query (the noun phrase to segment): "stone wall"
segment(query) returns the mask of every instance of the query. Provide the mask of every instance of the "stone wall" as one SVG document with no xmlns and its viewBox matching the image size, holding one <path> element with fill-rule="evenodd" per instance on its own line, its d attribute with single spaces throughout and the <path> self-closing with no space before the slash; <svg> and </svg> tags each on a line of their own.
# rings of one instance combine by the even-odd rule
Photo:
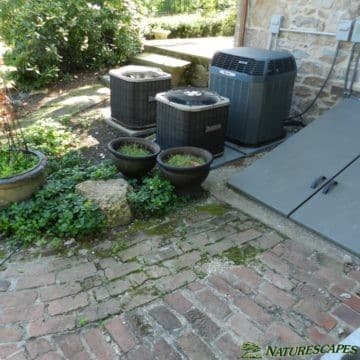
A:
<svg viewBox="0 0 360 360">
<path fill-rule="evenodd" d="M 270 19 L 272 15 L 284 15 L 283 27 L 328 32 L 335 32 L 339 19 L 353 19 L 360 16 L 360 0 L 250 0 L 245 41 L 245 46 L 261 47 L 266 48 L 268 43 Z M 304 109 L 311 102 L 327 75 L 335 52 L 336 44 L 335 37 L 313 35 L 284 32 L 280 32 L 278 42 L 278 49 L 288 49 L 294 54 L 298 67 L 298 76 L 296 81 L 292 111 L 298 112 Z M 305 117 L 305 121 L 310 121 L 320 113 L 332 106 L 342 97 L 342 90 L 351 47 L 351 43 L 342 43 L 333 75 L 317 103 Z M 360 69 L 353 89 L 360 92 Z"/>
</svg>

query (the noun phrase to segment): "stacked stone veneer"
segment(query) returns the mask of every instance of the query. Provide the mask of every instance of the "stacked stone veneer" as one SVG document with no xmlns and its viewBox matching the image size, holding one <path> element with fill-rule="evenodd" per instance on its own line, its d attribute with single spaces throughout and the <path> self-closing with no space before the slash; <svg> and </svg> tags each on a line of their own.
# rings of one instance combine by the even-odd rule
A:
<svg viewBox="0 0 360 360">
<path fill-rule="evenodd" d="M 284 15 L 283 27 L 330 32 L 336 32 L 336 28 L 340 19 L 353 19 L 360 16 L 360 0 L 281 0 L 275 1 L 265 0 L 250 0 L 245 46 L 259 47 L 266 48 L 268 43 L 270 19 L 272 15 Z M 294 54 L 298 67 L 298 75 L 295 86 L 292 111 L 301 111 L 309 104 L 322 84 L 329 70 L 335 52 L 336 44 L 335 37 L 313 35 L 285 32 L 281 32 L 278 41 L 278 48 L 290 50 Z M 351 43 L 342 43 L 334 73 L 317 103 L 305 117 L 306 121 L 310 121 L 322 112 L 332 106 L 341 98 L 343 93 L 342 89 L 351 47 Z M 360 75 L 358 74 L 354 88 L 358 92 L 360 92 Z"/>
</svg>

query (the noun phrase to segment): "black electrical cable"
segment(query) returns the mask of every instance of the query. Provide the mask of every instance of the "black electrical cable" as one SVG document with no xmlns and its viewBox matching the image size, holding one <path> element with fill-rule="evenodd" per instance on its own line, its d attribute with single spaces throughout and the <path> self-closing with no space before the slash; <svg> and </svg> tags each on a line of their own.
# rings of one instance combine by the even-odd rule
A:
<svg viewBox="0 0 360 360">
<path fill-rule="evenodd" d="M 301 117 L 310 110 L 317 100 L 321 94 L 327 83 L 332 73 L 338 56 L 340 45 L 340 41 L 337 42 L 336 50 L 330 69 L 324 82 L 315 97 L 312 101 L 307 107 L 306 109 L 299 114 L 290 117 L 284 120 L 284 125 L 287 126 L 291 126 L 295 125 L 304 127 L 306 126 L 303 122 L 296 120 L 294 122 L 294 119 Z"/>
<path fill-rule="evenodd" d="M 350 56 L 346 70 L 344 82 L 344 95 L 345 97 L 349 96 L 348 85 L 348 79 L 350 71 L 352 61 L 355 49 L 356 44 L 354 43 L 351 48 Z"/>
<path fill-rule="evenodd" d="M 352 79 L 350 85 L 349 92 L 349 96 L 351 96 L 353 91 L 353 87 L 356 77 L 359 64 L 360 60 L 360 49 L 359 49 L 355 64 L 355 67 L 353 73 Z"/>
</svg>

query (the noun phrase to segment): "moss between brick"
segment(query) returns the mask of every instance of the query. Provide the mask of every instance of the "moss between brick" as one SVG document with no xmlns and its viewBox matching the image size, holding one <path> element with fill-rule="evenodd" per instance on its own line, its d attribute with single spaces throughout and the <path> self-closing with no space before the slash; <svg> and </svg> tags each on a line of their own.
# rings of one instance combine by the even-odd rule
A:
<svg viewBox="0 0 360 360">
<path fill-rule="evenodd" d="M 259 254 L 263 251 L 254 247 L 250 245 L 247 245 L 243 247 L 233 247 L 225 251 L 221 254 L 221 257 L 223 257 L 230 261 L 235 265 L 243 265 L 248 263 L 252 260 Z"/>
<path fill-rule="evenodd" d="M 214 216 L 221 216 L 225 214 L 229 209 L 228 207 L 222 205 L 216 204 L 208 204 L 206 205 L 201 205 L 196 207 L 196 210 L 200 212 L 206 212 Z"/>
</svg>

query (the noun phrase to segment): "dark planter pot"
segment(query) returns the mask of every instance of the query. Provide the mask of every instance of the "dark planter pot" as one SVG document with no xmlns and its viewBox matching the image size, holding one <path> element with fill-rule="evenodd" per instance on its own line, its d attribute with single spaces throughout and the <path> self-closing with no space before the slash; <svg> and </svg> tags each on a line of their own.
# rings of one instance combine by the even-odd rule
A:
<svg viewBox="0 0 360 360">
<path fill-rule="evenodd" d="M 177 147 L 175 148 L 170 148 L 161 152 L 158 156 L 157 160 L 161 173 L 176 187 L 180 189 L 194 189 L 199 188 L 201 184 L 207 177 L 209 173 L 211 163 L 213 159 L 213 155 L 208 151 L 204 149 L 195 147 Z M 205 160 L 205 163 L 194 167 L 175 167 L 165 163 L 170 156 L 176 154 L 187 154 L 199 157 Z"/>
<path fill-rule="evenodd" d="M 159 153 L 161 149 L 157 144 L 152 141 L 146 139 L 131 137 L 121 137 L 116 139 L 115 139 L 108 143 L 108 149 L 112 155 L 113 162 L 117 167 L 121 173 L 127 177 L 134 178 L 138 178 L 143 176 L 153 169 L 156 163 L 156 158 Z M 135 156 L 130 156 L 119 153 L 117 149 L 126 144 L 138 144 L 146 149 L 151 152 L 151 155 L 141 157 Z"/>
<path fill-rule="evenodd" d="M 4 178 L 0 178 L 0 208 L 4 208 L 12 203 L 24 200 L 32 196 L 39 188 L 44 182 L 46 178 L 46 174 L 45 172 L 47 164 L 46 158 L 44 154 L 38 151 L 32 150 L 28 150 L 28 152 L 38 157 L 39 161 L 37 165 L 33 168 L 25 172 L 18 174 L 14 176 Z"/>
</svg>

